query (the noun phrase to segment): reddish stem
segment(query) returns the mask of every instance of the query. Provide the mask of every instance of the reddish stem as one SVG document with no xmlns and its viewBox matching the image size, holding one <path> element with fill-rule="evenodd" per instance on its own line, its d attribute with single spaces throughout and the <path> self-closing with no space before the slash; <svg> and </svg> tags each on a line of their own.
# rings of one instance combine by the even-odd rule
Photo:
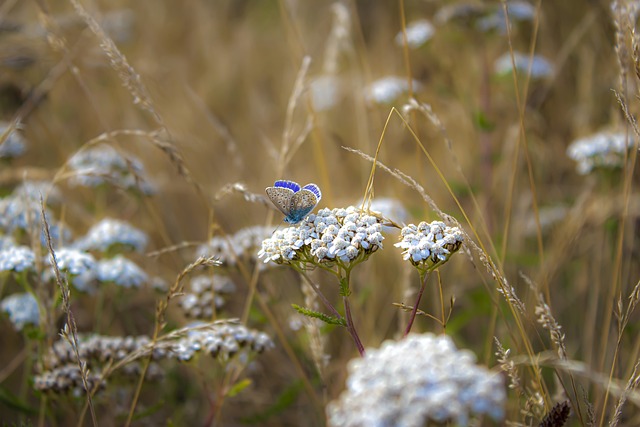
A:
<svg viewBox="0 0 640 427">
<path fill-rule="evenodd" d="M 404 333 L 403 337 L 406 337 L 410 332 L 416 316 L 419 304 L 423 294 L 426 284 L 428 276 L 428 273 L 421 273 L 421 286 L 415 303 L 412 310 L 409 320 L 408 324 Z"/>
</svg>

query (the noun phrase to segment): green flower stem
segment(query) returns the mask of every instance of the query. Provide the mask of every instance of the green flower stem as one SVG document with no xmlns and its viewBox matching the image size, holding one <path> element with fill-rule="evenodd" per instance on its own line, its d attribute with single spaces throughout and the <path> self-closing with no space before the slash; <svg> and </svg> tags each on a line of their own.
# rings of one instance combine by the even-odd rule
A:
<svg viewBox="0 0 640 427">
<path fill-rule="evenodd" d="M 418 307 L 424 291 L 428 277 L 428 271 L 423 270 L 419 270 L 420 274 L 421 286 L 415 303 L 410 316 L 406 329 L 404 333 L 403 337 L 406 337 L 410 332 L 417 313 Z"/>
</svg>

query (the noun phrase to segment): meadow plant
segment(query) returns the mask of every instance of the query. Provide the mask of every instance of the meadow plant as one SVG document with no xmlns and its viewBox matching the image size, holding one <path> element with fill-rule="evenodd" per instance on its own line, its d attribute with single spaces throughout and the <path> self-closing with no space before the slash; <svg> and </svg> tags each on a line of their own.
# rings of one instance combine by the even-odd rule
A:
<svg viewBox="0 0 640 427">
<path fill-rule="evenodd" d="M 40 323 L 39 319 L 40 317 L 38 303 L 34 296 L 29 293 L 17 293 L 8 296 L 0 301 L 0 309 L 9 316 L 9 319 L 16 330 L 23 330 L 28 325 L 38 326 Z"/>
<path fill-rule="evenodd" d="M 327 406 L 328 425 L 337 427 L 378 426 L 396 426 L 418 427 L 433 423 L 442 424 L 469 425 L 471 418 L 486 415 L 497 421 L 503 420 L 505 412 L 506 394 L 501 376 L 475 364 L 476 359 L 472 352 L 457 349 L 449 336 L 439 335 L 428 334 L 411 334 L 398 341 L 385 341 L 379 349 L 368 349 L 364 357 L 351 360 L 349 364 L 345 390 L 338 398 Z"/>
<path fill-rule="evenodd" d="M 401 96 L 409 92 L 409 83 L 407 79 L 399 76 L 387 76 L 376 80 L 366 87 L 364 96 L 366 101 L 372 105 L 379 104 L 386 105 L 398 101 Z M 419 90 L 422 86 L 419 82 L 415 80 L 411 82 L 411 87 L 413 91 Z"/>
<path fill-rule="evenodd" d="M 68 166 L 73 174 L 69 181 L 75 185 L 90 187 L 96 187 L 107 183 L 128 190 L 134 190 L 146 195 L 150 195 L 156 192 L 155 186 L 151 183 L 147 176 L 142 162 L 138 159 L 130 155 L 124 156 L 109 145 L 101 145 L 94 147 L 90 147 L 78 152 L 69 159 Z"/>
<path fill-rule="evenodd" d="M 409 23 L 406 28 L 406 43 L 410 48 L 415 49 L 419 48 L 429 41 L 433 36 L 435 32 L 435 27 L 426 18 Z M 404 45 L 404 39 L 405 35 L 401 32 L 396 35 L 395 41 L 397 45 L 402 46 Z"/>
<path fill-rule="evenodd" d="M 142 231 L 134 227 L 127 222 L 111 218 L 105 218 L 90 228 L 86 235 L 75 241 L 73 245 L 76 249 L 87 251 L 94 251 L 107 254 L 117 252 L 129 250 L 134 250 L 141 253 L 145 250 L 148 242 L 148 236 Z"/>
<path fill-rule="evenodd" d="M 96 264 L 96 270 L 95 274 L 98 281 L 105 283 L 110 282 L 124 288 L 139 288 L 145 284 L 149 283 L 149 276 L 137 264 L 121 255 L 117 255 L 112 258 L 101 259 Z"/>
<path fill-rule="evenodd" d="M 542 79 L 552 77 L 555 71 L 555 67 L 548 59 L 541 55 L 533 55 L 531 58 L 528 54 L 520 52 L 513 52 L 513 60 L 511 52 L 507 52 L 494 61 L 494 72 L 499 75 L 512 75 L 515 64 L 515 70 L 519 73 L 527 75 L 535 79 Z"/>
<path fill-rule="evenodd" d="M 601 131 L 597 133 L 580 138 L 572 142 L 567 149 L 567 156 L 577 163 L 576 168 L 577 172 L 582 175 L 586 175 L 596 169 L 617 169 L 622 167 L 625 159 L 628 155 L 629 151 L 634 147 L 634 138 L 624 132 Z"/>
<path fill-rule="evenodd" d="M 364 350 L 352 320 L 348 297 L 351 293 L 350 286 L 351 271 L 356 265 L 365 261 L 375 252 L 382 247 L 384 237 L 381 233 L 382 221 L 378 218 L 361 211 L 353 206 L 347 208 L 322 209 L 302 220 L 298 225 L 275 231 L 271 237 L 264 240 L 258 255 L 266 263 L 271 262 L 289 266 L 301 273 L 316 267 L 335 275 L 338 281 L 340 294 L 343 298 L 345 313 L 345 320 L 333 307 L 316 286 L 312 285 L 323 301 L 334 317 L 328 317 L 309 309 L 299 308 L 300 313 L 346 327 L 362 355 Z"/>
<path fill-rule="evenodd" d="M 5 122 L 0 122 L 0 158 L 5 159 L 13 159 L 22 156 L 26 151 L 26 143 L 24 139 L 16 129 L 21 126 L 15 126 L 13 127 L 9 124 Z"/>
<path fill-rule="evenodd" d="M 192 278 L 190 282 L 189 290 L 185 292 L 179 303 L 186 316 L 190 318 L 206 320 L 213 318 L 217 311 L 223 308 L 225 304 L 225 298 L 236 291 L 236 286 L 232 280 L 226 276 L 214 275 L 200 275 Z"/>
<path fill-rule="evenodd" d="M 458 227 L 448 227 L 444 222 L 436 221 L 429 223 L 422 221 L 418 225 L 410 224 L 402 229 L 400 235 L 401 241 L 393 245 L 402 249 L 403 259 L 410 262 L 418 271 L 420 278 L 421 286 L 411 313 L 405 333 L 406 337 L 411 330 L 426 284 L 429 273 L 448 261 L 452 255 L 461 247 L 465 236 Z"/>
<path fill-rule="evenodd" d="M 109 1 L 29 2 L 12 0 L 0 5 L 0 248 L 0 424 L 23 426 L 241 425 L 344 426 L 637 426 L 640 376 L 637 305 L 640 300 L 636 243 L 640 215 L 636 168 L 640 77 L 639 4 L 636 0 L 537 2 L 426 2 L 419 0 L 352 2 L 205 2 Z M 278 181 L 263 195 L 259 188 L 284 176 L 315 183 L 304 190 L 290 181 Z M 270 198 L 287 224 L 274 225 Z M 357 207 L 316 209 L 316 205 L 346 206 L 364 194 Z M 414 270 L 421 281 L 417 297 L 413 297 Z M 381 250 L 390 237 L 397 249 Z M 442 266 L 461 250 L 449 269 Z M 331 333 L 344 326 L 349 335 Z"/>
</svg>

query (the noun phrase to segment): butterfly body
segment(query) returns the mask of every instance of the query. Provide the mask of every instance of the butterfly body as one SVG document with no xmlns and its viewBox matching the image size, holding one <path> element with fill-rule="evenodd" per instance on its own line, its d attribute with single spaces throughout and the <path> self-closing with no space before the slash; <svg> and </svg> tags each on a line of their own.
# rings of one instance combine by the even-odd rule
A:
<svg viewBox="0 0 640 427">
<path fill-rule="evenodd" d="M 284 221 L 290 224 L 296 224 L 303 220 L 315 207 L 321 199 L 322 195 L 318 186 L 311 183 L 301 187 L 296 182 L 285 180 L 279 180 L 275 182 L 273 187 L 267 187 L 265 191 L 272 202 L 285 216 Z"/>
</svg>

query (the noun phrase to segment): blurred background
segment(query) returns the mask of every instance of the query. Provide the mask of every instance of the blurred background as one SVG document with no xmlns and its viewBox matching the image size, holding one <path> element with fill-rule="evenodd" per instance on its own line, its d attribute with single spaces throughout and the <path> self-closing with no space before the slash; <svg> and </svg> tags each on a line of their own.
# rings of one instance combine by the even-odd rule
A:
<svg viewBox="0 0 640 427">
<path fill-rule="evenodd" d="M 636 3 L 574 0 L 557 2 L 341 1 L 190 0 L 181 2 L 98 0 L 0 1 L 0 118 L 5 128 L 20 134 L 25 144 L 24 154 L 2 158 L 0 185 L 5 196 L 26 179 L 54 181 L 63 194 L 61 203 L 50 207 L 74 234 L 81 235 L 105 216 L 128 221 L 151 237 L 146 254 L 171 248 L 161 255 L 137 257 L 140 267 L 170 283 L 193 260 L 196 245 L 257 225 L 276 228 L 282 216 L 262 196 L 277 178 L 318 184 L 324 195 L 318 207 L 345 207 L 362 202 L 373 164 L 345 147 L 373 156 L 379 146 L 378 161 L 413 178 L 442 211 L 456 218 L 492 260 L 529 310 L 519 328 L 478 253 L 464 250 L 432 277 L 420 308 L 438 318 L 449 316 L 446 328 L 432 318 L 418 317 L 413 331 L 451 334 L 458 346 L 473 351 L 481 364 L 495 367 L 494 335 L 517 355 L 525 354 L 521 343 L 528 342 L 536 352 L 556 351 L 547 331 L 536 323 L 536 296 L 542 293 L 566 336 L 567 357 L 587 367 L 571 389 L 568 371 L 545 366 L 545 397 L 560 395 L 581 406 L 590 401 L 598 414 L 611 413 L 615 399 L 605 401 L 608 385 L 594 378 L 611 376 L 625 384 L 638 357 L 637 316 L 619 334 L 614 312 L 618 299 L 625 302 L 638 280 L 637 224 L 639 212 L 634 150 L 622 150 L 616 166 L 583 171 L 566 152 L 571 143 L 602 131 L 624 135 L 630 147 L 637 138 L 623 111 L 634 117 L 639 107 L 633 30 L 637 19 Z M 319 374 L 307 335 L 290 304 L 304 304 L 300 277 L 285 267 L 261 271 L 256 290 L 273 311 L 267 314 L 250 296 L 252 263 L 246 273 L 225 270 L 237 286 L 220 317 L 239 318 L 250 300 L 248 326 L 269 333 L 276 348 L 257 357 L 244 373 L 252 383 L 220 404 L 220 365 L 208 360 L 169 369 L 162 385 L 142 387 L 140 425 L 210 424 L 209 414 L 215 413 L 217 425 L 324 425 L 323 405 L 343 390 L 347 361 L 358 354 L 347 332 L 338 328 L 321 328 L 327 365 Z M 366 348 L 401 335 L 407 316 L 391 303 L 412 304 L 419 277 L 394 246 L 399 231 L 388 232 L 384 249 L 353 271 L 354 316 Z M 29 388 L 31 359 L 29 338 L 13 330 L 4 316 L 0 334 L 0 366 L 12 366 L 1 376 L 0 421 L 60 426 L 77 421 L 84 399 L 56 397 L 46 400 Z M 143 195 L 114 187 L 97 189 L 69 184 L 67 162 L 76 153 L 100 142 L 139 160 L 155 191 Z M 145 289 L 107 294 L 100 334 L 137 335 L 152 333 L 157 290 Z M 389 216 L 400 224 L 440 219 L 419 192 L 378 168 L 374 183 L 374 199 L 390 199 L 395 209 Z M 128 410 L 103 397 L 120 391 L 111 385 L 97 404 L 99 425 L 122 425 Z M 96 332 L 95 298 L 82 295 L 72 305 L 80 333 Z M 528 396 L 510 395 L 506 419 L 525 424 L 540 421 L 539 414 L 521 415 Z M 317 271 L 312 274 L 332 300 L 338 301 L 337 284 Z M 170 305 L 169 325 L 180 328 L 189 321 Z M 637 417 L 636 402 L 629 404 L 622 424 Z M 9 276 L 2 297 L 12 292 Z M 285 351 L 280 339 L 285 338 L 292 352 Z M 539 287 L 533 290 L 522 273 Z"/>
</svg>

